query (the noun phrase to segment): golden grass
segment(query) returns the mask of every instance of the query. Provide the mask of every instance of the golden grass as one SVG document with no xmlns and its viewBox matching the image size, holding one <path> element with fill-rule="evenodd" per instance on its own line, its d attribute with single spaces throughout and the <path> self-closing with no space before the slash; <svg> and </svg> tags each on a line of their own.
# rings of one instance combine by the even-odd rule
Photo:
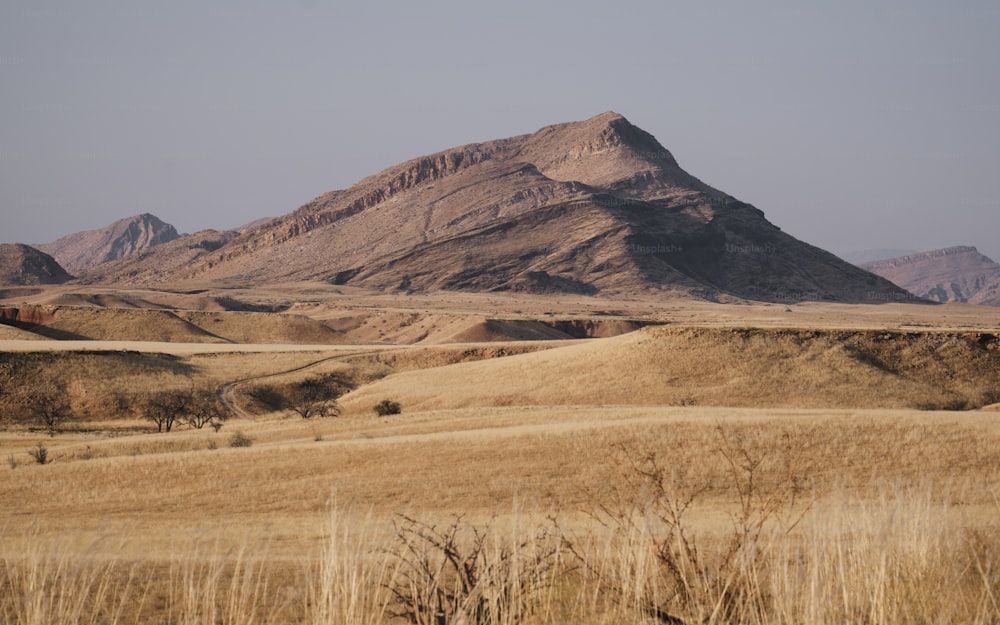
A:
<svg viewBox="0 0 1000 625">
<path fill-rule="evenodd" d="M 174 346 L 176 353 L 3 353 L 3 361 L 47 383 L 68 383 L 78 400 L 111 390 L 253 381 L 278 384 L 335 370 L 380 379 L 348 395 L 346 417 L 308 420 L 271 415 L 228 421 L 220 431 L 182 429 L 166 434 L 147 433 L 143 421 L 104 420 L 99 413 L 52 437 L 22 427 L 0 431 L 0 623 L 382 623 L 398 606 L 389 591 L 409 565 L 399 551 L 400 514 L 444 528 L 461 514 L 463 546 L 474 531 L 490 532 L 480 567 L 531 577 L 532 570 L 503 568 L 505 552 L 526 563 L 541 549 L 532 537 L 553 522 L 576 550 L 558 549 L 552 584 L 509 593 L 527 598 L 519 608 L 488 609 L 487 623 L 638 623 L 649 617 L 649 598 L 686 623 L 994 623 L 1000 621 L 1000 490 L 1000 425 L 995 412 L 886 409 L 890 407 L 974 396 L 985 378 L 995 380 L 995 350 L 977 349 L 959 333 L 878 338 L 881 334 L 657 328 L 608 340 L 537 346 L 520 343 L 400 348 L 381 346 L 223 352 Z M 617 533 L 596 522 L 617 501 L 644 520 L 633 464 L 652 456 L 696 496 L 683 521 L 700 546 L 701 560 L 684 563 L 707 590 L 682 605 L 672 601 L 654 542 L 663 526 L 651 521 Z M 751 546 L 758 557 L 723 566 L 742 500 L 738 474 L 722 452 L 728 445 L 762 461 L 753 481 L 761 502 L 782 495 L 792 466 L 802 521 L 788 532 L 771 516 Z M 385 397 L 403 402 L 403 414 L 378 419 L 370 408 Z M 494 606 L 509 588 L 497 573 L 469 596 L 489 591 Z M 46 446 L 51 463 L 41 466 L 28 453 L 37 443 Z M 252 438 L 251 448 L 228 446 L 236 430 Z M 735 615 L 732 596 L 750 608 Z"/>
<path fill-rule="evenodd" d="M 480 361 L 398 374 L 362 388 L 343 399 L 346 410 L 358 412 L 386 397 L 402 402 L 403 406 L 421 410 L 481 406 L 534 405 L 652 404 L 741 406 L 946 409 L 976 407 L 995 402 L 1000 395 L 1000 350 L 995 335 L 972 333 L 910 333 L 855 331 L 656 327 L 605 340 L 585 342 L 512 358 Z"/>
<path fill-rule="evenodd" d="M 593 541 L 589 556 L 598 576 L 584 575 L 567 552 L 559 556 L 564 572 L 517 623 L 640 621 L 642 604 L 622 602 L 620 584 L 660 584 L 645 535 L 610 535 L 588 521 L 599 503 L 611 501 L 632 472 L 623 453 L 638 459 L 651 452 L 704 487 L 688 518 L 710 561 L 728 534 L 736 496 L 729 469 L 720 454 L 719 426 L 745 448 L 768 457 L 757 486 L 765 496 L 782 484 L 783 460 L 792 460 L 811 507 L 794 533 L 785 535 L 770 525 L 759 546 L 768 556 L 752 571 L 766 601 L 758 623 L 901 622 L 947 614 L 949 622 L 987 623 L 1000 617 L 988 594 L 1000 589 L 1000 541 L 996 484 L 1000 483 L 1000 423 L 985 413 L 807 411 L 655 407 L 549 408 L 419 412 L 384 420 L 266 421 L 239 424 L 255 441 L 250 449 L 225 448 L 225 435 L 186 431 L 100 440 L 67 433 L 48 440 L 54 463 L 4 468 L 0 502 L 8 516 L 0 537 L 1 582 L 12 591 L 0 600 L 0 617 L 11 623 L 381 622 L 391 604 L 382 587 L 401 563 L 386 556 L 398 546 L 391 526 L 397 512 L 443 524 L 459 513 L 479 528 L 498 513 L 495 530 L 541 528 L 553 514 L 571 539 Z M 685 608 L 684 617 L 711 617 L 711 604 Z M 82 460 L 74 453 L 86 439 L 95 456 Z M 6 433 L 4 449 L 29 442 Z"/>
</svg>

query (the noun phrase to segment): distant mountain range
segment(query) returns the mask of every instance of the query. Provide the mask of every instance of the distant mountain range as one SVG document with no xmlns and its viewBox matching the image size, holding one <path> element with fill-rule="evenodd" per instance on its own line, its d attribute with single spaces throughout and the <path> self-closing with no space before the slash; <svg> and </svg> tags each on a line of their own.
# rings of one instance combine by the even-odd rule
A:
<svg viewBox="0 0 1000 625">
<path fill-rule="evenodd" d="M 459 147 L 403 163 L 364 179 L 348 189 L 326 193 L 294 211 L 239 232 L 207 232 L 185 237 L 91 267 L 80 276 L 84 282 L 125 285 L 176 284 L 192 280 L 249 286 L 308 280 L 400 291 L 429 290 L 514 291 L 625 295 L 643 292 L 690 295 L 707 299 L 738 298 L 772 301 L 818 300 L 880 302 L 906 298 L 905 292 L 889 282 L 788 235 L 769 222 L 760 210 L 713 188 L 687 173 L 653 136 L 610 111 L 585 121 L 549 126 L 531 134 Z"/>
<path fill-rule="evenodd" d="M 963 302 L 1000 307 L 1000 265 L 978 251 L 975 247 L 958 246 L 861 264 L 862 268 L 877 274 L 918 296 L 938 302 Z"/>
</svg>

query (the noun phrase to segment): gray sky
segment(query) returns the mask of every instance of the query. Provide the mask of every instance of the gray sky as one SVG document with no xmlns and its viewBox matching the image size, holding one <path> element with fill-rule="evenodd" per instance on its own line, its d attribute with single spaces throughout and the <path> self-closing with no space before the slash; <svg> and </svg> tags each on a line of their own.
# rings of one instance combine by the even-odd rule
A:
<svg viewBox="0 0 1000 625">
<path fill-rule="evenodd" d="M 291 211 L 321 193 L 346 186 L 397 162 L 457 145 L 535 131 L 542 126 L 615 110 L 657 137 L 689 173 L 763 210 L 770 220 L 794 236 L 837 253 L 880 247 L 926 249 L 966 243 L 1000 261 L 1000 11 L 996 0 L 956 2 L 622 2 L 423 2 L 349 3 L 330 0 L 119 1 L 0 0 L 0 242 L 43 242 L 142 212 L 151 212 L 183 231 L 229 227 Z"/>
</svg>

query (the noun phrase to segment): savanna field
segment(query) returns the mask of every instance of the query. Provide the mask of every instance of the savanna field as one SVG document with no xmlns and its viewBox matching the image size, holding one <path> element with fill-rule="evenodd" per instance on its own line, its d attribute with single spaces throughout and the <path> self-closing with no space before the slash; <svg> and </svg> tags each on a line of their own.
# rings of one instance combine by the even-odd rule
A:
<svg viewBox="0 0 1000 625">
<path fill-rule="evenodd" d="M 186 624 L 307 623 L 995 623 L 1000 621 L 1000 428 L 997 411 L 1000 352 L 991 319 L 959 324 L 862 327 L 859 314 L 836 323 L 669 323 L 607 338 L 406 344 L 391 339 L 424 321 L 392 326 L 384 312 L 373 321 L 350 321 L 361 332 L 382 332 L 387 340 L 346 341 L 336 345 L 201 343 L 116 343 L 101 341 L 6 340 L 0 358 L 5 423 L 0 434 L 0 532 L 0 623 Z M 168 429 L 147 415 L 169 391 L 192 397 Z M 48 424 L 20 398 L 29 385 L 67 416 Z M 249 334 L 241 319 L 229 319 L 230 332 Z M 384 401 L 399 403 L 400 412 L 373 409 Z"/>
</svg>

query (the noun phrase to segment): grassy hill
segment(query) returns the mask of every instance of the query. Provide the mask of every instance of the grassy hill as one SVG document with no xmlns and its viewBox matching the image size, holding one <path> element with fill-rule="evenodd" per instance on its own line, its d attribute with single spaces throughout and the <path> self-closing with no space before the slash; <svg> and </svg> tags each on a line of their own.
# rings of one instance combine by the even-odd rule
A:
<svg viewBox="0 0 1000 625">
<path fill-rule="evenodd" d="M 342 403 L 349 409 L 360 410 L 384 398 L 393 398 L 409 408 L 421 410 L 480 406 L 634 404 L 797 407 L 959 409 L 995 403 L 1000 395 L 1000 343 L 995 335 L 980 333 L 655 327 L 605 340 L 581 343 L 505 359 L 465 363 L 392 375 L 349 394 Z"/>
</svg>

